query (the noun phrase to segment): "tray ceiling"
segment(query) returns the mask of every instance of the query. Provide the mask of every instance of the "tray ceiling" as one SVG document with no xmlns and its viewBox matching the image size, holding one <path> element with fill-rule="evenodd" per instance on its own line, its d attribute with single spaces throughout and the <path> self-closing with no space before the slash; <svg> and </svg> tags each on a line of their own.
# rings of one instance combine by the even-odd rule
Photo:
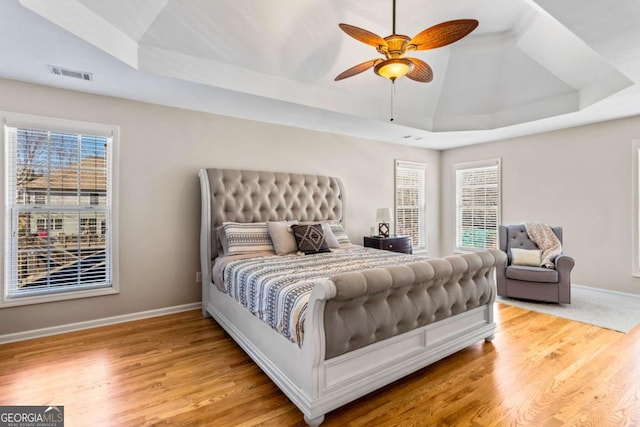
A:
<svg viewBox="0 0 640 427">
<path fill-rule="evenodd" d="M 0 77 L 9 78 L 187 108 L 362 137 L 441 149 L 551 130 L 639 114 L 640 99 L 636 82 L 640 76 L 640 26 L 640 6 L 636 0 L 601 0 L 593 4 L 575 0 L 450 0 L 446 2 L 397 1 L 397 32 L 412 36 L 425 28 L 446 20 L 472 18 L 481 23 L 471 35 L 447 47 L 412 54 L 429 63 L 434 71 L 434 82 L 424 84 L 401 78 L 394 86 L 394 122 L 390 122 L 392 84 L 370 71 L 336 83 L 334 77 L 350 66 L 379 56 L 374 49 L 347 36 L 337 26 L 343 22 L 376 32 L 383 37 L 391 33 L 391 0 L 260 1 L 256 0 L 213 1 L 207 0 L 23 0 L 4 2 L 0 26 L 0 41 L 11 65 L 0 64 Z M 47 64 L 94 73 L 93 82 L 68 82 L 46 73 Z"/>
</svg>

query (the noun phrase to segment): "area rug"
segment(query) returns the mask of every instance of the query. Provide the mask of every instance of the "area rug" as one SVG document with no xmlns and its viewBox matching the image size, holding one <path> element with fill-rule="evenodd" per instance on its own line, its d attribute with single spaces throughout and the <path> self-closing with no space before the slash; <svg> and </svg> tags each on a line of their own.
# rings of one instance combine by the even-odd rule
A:
<svg viewBox="0 0 640 427">
<path fill-rule="evenodd" d="M 628 333 L 640 323 L 640 296 L 597 290 L 591 288 L 573 285 L 572 287 L 571 304 L 556 304 L 527 301 L 501 297 L 497 297 L 497 302 L 519 307 L 533 311 L 547 314 L 621 332 Z"/>
</svg>

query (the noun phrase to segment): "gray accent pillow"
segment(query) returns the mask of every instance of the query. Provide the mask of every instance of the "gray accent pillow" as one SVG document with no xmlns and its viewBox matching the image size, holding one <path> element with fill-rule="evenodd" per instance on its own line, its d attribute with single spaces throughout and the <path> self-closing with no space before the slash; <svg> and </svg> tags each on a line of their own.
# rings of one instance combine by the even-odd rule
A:
<svg viewBox="0 0 640 427">
<path fill-rule="evenodd" d="M 271 221 L 267 222 L 267 226 L 269 234 L 275 250 L 276 254 L 281 255 L 295 252 L 298 250 L 291 226 L 298 223 L 297 219 L 292 221 Z"/>
<path fill-rule="evenodd" d="M 325 239 L 324 233 L 321 224 L 311 224 L 307 225 L 292 225 L 293 234 L 295 238 L 298 250 L 306 254 L 311 254 L 329 252 L 331 252 Z"/>
</svg>

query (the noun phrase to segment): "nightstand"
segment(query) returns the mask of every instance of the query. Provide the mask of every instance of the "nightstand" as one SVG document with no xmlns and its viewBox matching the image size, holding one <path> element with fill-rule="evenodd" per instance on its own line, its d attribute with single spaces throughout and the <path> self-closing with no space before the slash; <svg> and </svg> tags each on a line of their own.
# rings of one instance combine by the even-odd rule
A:
<svg viewBox="0 0 640 427">
<path fill-rule="evenodd" d="M 412 254 L 412 244 L 410 236 L 402 236 L 392 235 L 388 237 L 380 237 L 376 236 L 370 237 L 364 237 L 364 246 L 367 247 L 409 254 Z"/>
</svg>

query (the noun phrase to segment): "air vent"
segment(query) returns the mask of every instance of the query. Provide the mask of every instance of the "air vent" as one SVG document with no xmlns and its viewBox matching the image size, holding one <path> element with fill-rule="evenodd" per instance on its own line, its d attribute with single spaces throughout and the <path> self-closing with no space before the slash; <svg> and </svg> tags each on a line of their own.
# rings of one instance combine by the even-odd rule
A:
<svg viewBox="0 0 640 427">
<path fill-rule="evenodd" d="M 87 72 L 72 70 L 56 66 L 51 66 L 50 64 L 49 68 L 51 72 L 56 75 L 64 76 L 84 80 L 89 81 L 93 81 L 93 73 Z"/>
</svg>

